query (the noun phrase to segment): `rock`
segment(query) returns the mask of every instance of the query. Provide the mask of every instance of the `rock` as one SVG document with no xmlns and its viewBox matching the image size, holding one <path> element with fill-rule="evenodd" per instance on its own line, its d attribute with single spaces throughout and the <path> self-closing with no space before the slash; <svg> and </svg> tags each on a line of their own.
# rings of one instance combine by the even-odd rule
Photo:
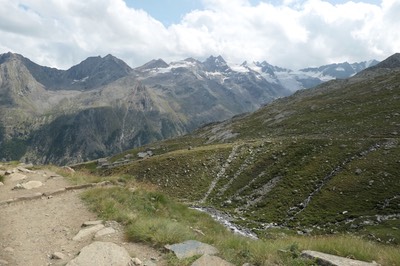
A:
<svg viewBox="0 0 400 266">
<path fill-rule="evenodd" d="M 99 238 L 103 236 L 112 234 L 116 233 L 116 230 L 110 227 L 105 227 L 107 228 L 102 229 L 97 232 L 96 232 L 95 237 L 96 238 L 94 239 Z"/>
<path fill-rule="evenodd" d="M 0 182 L 0 186 L 4 186 L 4 183 Z"/>
<path fill-rule="evenodd" d="M 355 174 L 358 175 L 360 175 L 362 172 L 362 170 L 358 168 L 355 170 Z"/>
<path fill-rule="evenodd" d="M 193 266 L 201 266 L 205 265 L 210 266 L 232 266 L 235 264 L 232 264 L 216 256 L 204 255 L 203 256 L 196 260 L 192 265 Z"/>
<path fill-rule="evenodd" d="M 64 166 L 61 168 L 67 172 L 71 173 L 75 173 L 75 170 L 72 168 L 68 166 Z"/>
<path fill-rule="evenodd" d="M 9 177 L 10 181 L 15 182 L 13 181 L 18 181 L 26 179 L 27 177 L 26 175 L 19 173 L 11 173 L 10 175 L 9 173 Z"/>
<path fill-rule="evenodd" d="M 29 182 L 22 184 L 22 186 L 23 188 L 28 190 L 36 188 L 43 186 L 43 183 L 39 181 L 29 181 Z"/>
<path fill-rule="evenodd" d="M 133 264 L 134 265 L 142 265 L 142 261 L 140 259 L 136 258 L 132 258 L 131 261 Z"/>
<path fill-rule="evenodd" d="M 16 170 L 7 170 L 6 172 L 5 170 L 5 175 L 10 175 L 16 172 L 14 171 Z"/>
<path fill-rule="evenodd" d="M 213 255 L 218 253 L 219 252 L 216 248 L 212 246 L 198 241 L 193 240 L 189 240 L 182 243 L 171 245 L 166 245 L 165 248 L 174 252 L 178 259 L 182 259 L 191 257 L 197 255 Z"/>
<path fill-rule="evenodd" d="M 128 252 L 122 247 L 110 242 L 93 242 L 93 243 L 81 249 L 79 255 L 68 263 L 67 266 L 88 266 L 92 265 L 101 266 L 111 266 L 109 265 L 118 266 L 128 266 L 131 262 L 131 258 Z"/>
<path fill-rule="evenodd" d="M 64 260 L 66 256 L 62 253 L 60 252 L 54 252 L 51 256 L 50 258 L 53 259 Z"/>
<path fill-rule="evenodd" d="M 0 266 L 4 265 L 8 265 L 9 264 L 8 261 L 1 259 L 0 260 Z"/>
<path fill-rule="evenodd" d="M 97 220 L 93 221 L 87 221 L 82 224 L 82 227 L 86 227 L 100 224 L 103 224 L 103 220 Z"/>
<path fill-rule="evenodd" d="M 21 185 L 23 184 L 19 184 L 15 185 L 12 189 L 13 190 L 19 189 L 23 189 L 25 188 Z"/>
<path fill-rule="evenodd" d="M 320 252 L 308 250 L 306 250 L 301 253 L 301 256 L 312 259 L 317 261 L 318 265 L 342 266 L 369 266 L 376 265 L 377 264 L 356 260 L 350 259 L 338 256 L 328 254 Z"/>
<path fill-rule="evenodd" d="M 81 241 L 93 235 L 100 230 L 104 228 L 104 225 L 102 224 L 98 224 L 96 225 L 91 227 L 87 227 L 83 229 L 80 230 L 77 235 L 76 234 L 73 238 L 74 241 Z"/>
<path fill-rule="evenodd" d="M 17 170 L 23 173 L 36 173 L 36 172 L 25 168 L 20 166 L 21 167 L 17 167 Z"/>
</svg>

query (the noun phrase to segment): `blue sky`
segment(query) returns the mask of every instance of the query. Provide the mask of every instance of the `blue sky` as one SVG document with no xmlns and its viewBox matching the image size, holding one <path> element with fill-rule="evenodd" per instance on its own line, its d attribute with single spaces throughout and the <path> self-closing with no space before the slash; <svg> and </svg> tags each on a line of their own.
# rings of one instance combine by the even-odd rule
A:
<svg viewBox="0 0 400 266">
<path fill-rule="evenodd" d="M 200 0 L 195 0 L 135 0 L 125 0 L 125 1 L 129 7 L 142 9 L 161 22 L 167 26 L 174 23 L 178 23 L 185 14 L 193 10 L 197 9 L 201 9 L 203 6 Z"/>
<path fill-rule="evenodd" d="M 342 62 L 357 62 L 374 59 L 382 60 L 400 51 L 400 0 L 338 0 L 332 1 L 322 0 L 156 0 L 15 0 L 0 0 L 0 53 L 13 52 L 22 54 L 38 64 L 65 69 L 77 64 L 90 56 L 113 54 L 133 67 L 139 66 L 153 59 L 161 58 L 167 62 L 180 60 L 190 57 L 203 60 L 212 55 L 221 55 L 228 63 L 235 64 L 256 61 L 266 61 L 271 64 L 295 70 L 306 67 Z"/>
</svg>

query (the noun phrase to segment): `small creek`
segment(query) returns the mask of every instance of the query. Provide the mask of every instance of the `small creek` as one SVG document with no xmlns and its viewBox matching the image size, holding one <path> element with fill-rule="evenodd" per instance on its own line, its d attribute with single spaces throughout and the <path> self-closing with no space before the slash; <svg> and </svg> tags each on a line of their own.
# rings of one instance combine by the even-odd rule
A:
<svg viewBox="0 0 400 266">
<path fill-rule="evenodd" d="M 253 233 L 250 229 L 246 228 L 233 224 L 234 218 L 227 214 L 210 207 L 200 207 L 192 206 L 191 209 L 207 213 L 208 214 L 216 221 L 223 225 L 234 233 L 240 235 L 253 239 L 258 239 L 257 235 Z"/>
</svg>

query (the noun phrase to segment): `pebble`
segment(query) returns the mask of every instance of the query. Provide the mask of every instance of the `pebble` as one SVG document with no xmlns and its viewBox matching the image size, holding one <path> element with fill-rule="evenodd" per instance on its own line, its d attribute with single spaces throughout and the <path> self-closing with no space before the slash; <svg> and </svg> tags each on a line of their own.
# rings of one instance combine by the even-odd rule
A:
<svg viewBox="0 0 400 266">
<path fill-rule="evenodd" d="M 65 259 L 65 255 L 63 253 L 59 252 L 55 252 L 51 255 L 51 259 L 57 259 L 61 260 Z"/>
<path fill-rule="evenodd" d="M 131 260 L 134 265 L 142 265 L 142 261 L 140 259 L 136 258 L 132 258 L 132 260 Z"/>
</svg>

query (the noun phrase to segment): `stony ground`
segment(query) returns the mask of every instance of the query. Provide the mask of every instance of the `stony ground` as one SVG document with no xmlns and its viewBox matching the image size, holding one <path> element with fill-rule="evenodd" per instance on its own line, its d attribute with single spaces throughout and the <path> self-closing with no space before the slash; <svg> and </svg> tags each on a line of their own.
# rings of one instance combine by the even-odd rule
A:
<svg viewBox="0 0 400 266">
<path fill-rule="evenodd" d="M 3 170 L 11 170 L 7 174 L 2 170 L 0 174 L 5 175 L 4 184 L 0 186 L 0 265 L 35 265 L 64 265 L 77 256 L 80 250 L 94 241 L 101 241 L 112 242 L 125 248 L 129 253 L 131 257 L 139 258 L 142 262 L 149 261 L 148 265 L 165 265 L 161 252 L 144 245 L 133 243 L 127 243 L 124 238 L 122 227 L 115 222 L 103 222 L 117 232 L 95 238 L 94 234 L 77 241 L 73 239 L 81 229 L 82 224 L 87 221 L 93 221 L 98 219 L 94 213 L 90 212 L 79 198 L 82 189 L 73 189 L 47 196 L 46 193 L 59 190 L 66 187 L 71 186 L 65 178 L 49 170 L 30 171 L 23 166 L 13 168 L 2 166 Z M 29 184 L 36 188 L 23 188 L 15 189 L 15 187 L 22 187 Z M 25 200 L 7 201 L 11 199 L 20 199 L 25 196 Z M 26 199 L 32 195 L 36 195 L 36 199 Z"/>
</svg>

